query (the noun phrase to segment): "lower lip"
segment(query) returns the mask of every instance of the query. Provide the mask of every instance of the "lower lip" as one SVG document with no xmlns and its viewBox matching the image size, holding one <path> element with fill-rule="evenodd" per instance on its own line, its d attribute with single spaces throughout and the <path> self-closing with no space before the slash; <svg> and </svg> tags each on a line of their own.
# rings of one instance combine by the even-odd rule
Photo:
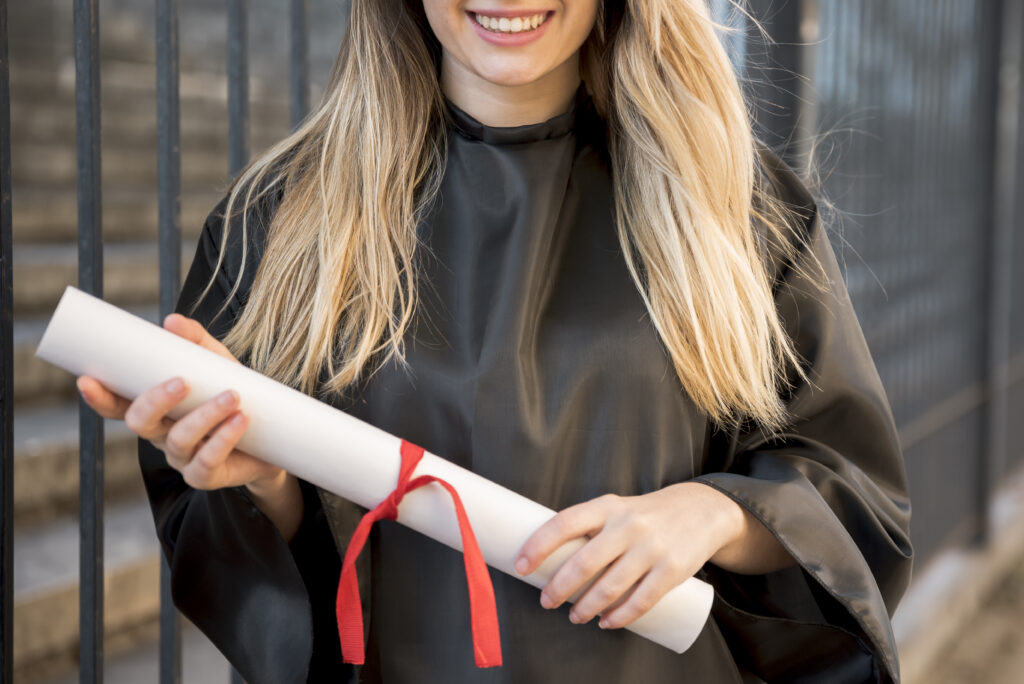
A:
<svg viewBox="0 0 1024 684">
<path fill-rule="evenodd" d="M 477 22 L 472 13 L 466 12 L 468 19 L 481 38 L 493 44 L 503 46 L 517 46 L 527 44 L 537 39 L 545 32 L 546 28 L 552 17 L 550 15 L 535 29 L 528 31 L 523 31 L 516 33 L 500 33 L 487 30 Z"/>
</svg>

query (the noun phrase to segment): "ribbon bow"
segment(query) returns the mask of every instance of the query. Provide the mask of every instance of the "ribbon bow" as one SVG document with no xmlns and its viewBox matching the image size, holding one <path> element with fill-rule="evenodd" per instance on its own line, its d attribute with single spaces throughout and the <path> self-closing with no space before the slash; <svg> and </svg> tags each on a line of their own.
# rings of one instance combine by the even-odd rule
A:
<svg viewBox="0 0 1024 684">
<path fill-rule="evenodd" d="M 454 487 L 446 481 L 431 475 L 422 475 L 410 481 L 411 475 L 424 453 L 423 448 L 401 439 L 401 467 L 396 487 L 378 506 L 363 516 L 352 536 L 345 553 L 337 591 L 336 611 L 342 654 L 346 663 L 364 664 L 364 654 L 362 610 L 355 567 L 355 562 L 367 539 L 372 525 L 380 519 L 397 520 L 399 505 L 406 493 L 433 482 L 440 484 L 449 492 L 455 508 L 462 540 L 465 571 L 467 578 L 475 661 L 477 666 L 483 668 L 502 665 L 499 631 L 494 593 L 487 567 L 461 501 Z"/>
</svg>

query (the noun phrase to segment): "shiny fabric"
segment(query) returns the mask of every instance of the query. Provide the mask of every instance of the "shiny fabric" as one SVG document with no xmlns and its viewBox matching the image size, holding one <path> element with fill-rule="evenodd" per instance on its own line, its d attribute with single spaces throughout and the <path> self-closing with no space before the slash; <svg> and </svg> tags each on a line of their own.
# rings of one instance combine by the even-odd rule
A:
<svg viewBox="0 0 1024 684">
<path fill-rule="evenodd" d="M 792 171 L 767 149 L 760 149 L 761 167 L 784 198 L 805 211 L 805 246 L 789 264 L 772 252 L 776 302 L 814 381 L 788 397 L 794 420 L 782 437 L 766 442 L 756 431 L 716 431 L 685 394 L 627 270 L 615 232 L 612 185 L 603 124 L 582 86 L 570 110 L 545 122 L 510 128 L 487 127 L 450 103 L 448 158 L 438 199 L 420 225 L 420 306 L 406 345 L 410 371 L 391 363 L 344 397 L 332 397 L 333 405 L 556 510 L 609 492 L 634 496 L 692 478 L 723 491 L 765 523 L 799 564 L 773 573 L 746 577 L 706 564 L 699 574 L 717 589 L 712 615 L 693 647 L 681 656 L 629 632 L 569 623 L 567 605 L 551 612 L 540 607 L 538 589 L 493 570 L 505 666 L 481 671 L 474 666 L 461 555 L 390 520 L 376 526 L 359 570 L 368 651 L 355 676 L 366 682 L 723 682 L 896 682 L 900 676 L 889 618 L 909 581 L 912 555 L 908 534 L 910 510 L 904 468 L 891 412 L 813 200 Z M 175 602 L 225 653 L 250 683 L 345 681 L 331 618 L 339 555 L 364 510 L 303 482 L 307 510 L 300 533 L 288 545 L 240 487 L 209 492 L 189 490 L 153 446 L 140 439 L 140 458 L 160 539 L 171 563 Z M 238 275 L 241 256 L 238 220 L 215 286 L 194 315 L 221 338 L 243 305 L 261 256 L 265 227 L 280 197 L 270 194 L 255 220 L 239 293 L 230 299 L 227 315 L 211 320 Z M 216 265 L 223 201 L 207 222 L 177 307 L 183 311 L 196 298 Z M 822 262 L 829 279 L 824 290 L 806 280 L 800 267 L 810 252 Z"/>
</svg>

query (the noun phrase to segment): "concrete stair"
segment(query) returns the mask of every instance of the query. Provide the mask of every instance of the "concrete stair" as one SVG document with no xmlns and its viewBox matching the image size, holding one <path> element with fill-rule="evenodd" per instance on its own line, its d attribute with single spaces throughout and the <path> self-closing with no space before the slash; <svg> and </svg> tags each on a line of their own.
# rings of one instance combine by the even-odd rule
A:
<svg viewBox="0 0 1024 684">
<path fill-rule="evenodd" d="M 77 244 L 46 244 L 16 245 L 14 249 L 14 292 L 13 303 L 16 313 L 52 312 L 67 285 L 77 285 Z M 155 242 L 137 242 L 104 245 L 104 266 L 103 299 L 120 306 L 135 305 L 157 301 L 159 294 L 158 250 Z M 182 240 L 182 275 L 187 272 L 196 250 L 196 240 Z"/>
<path fill-rule="evenodd" d="M 16 681 L 26 683 L 71 681 L 78 650 L 78 398 L 73 376 L 33 357 L 45 325 L 66 285 L 77 283 L 77 212 L 74 83 L 69 9 L 63 2 L 16 3 L 10 10 L 14 254 L 15 514 L 15 563 L 14 660 Z M 155 69 L 151 33 L 140 35 L 133 26 L 105 16 L 101 37 L 104 299 L 147 319 L 157 321 L 157 149 Z M 137 464 L 137 437 L 119 421 L 105 422 L 105 639 L 108 681 L 155 681 L 155 646 L 159 600 L 159 548 Z M 189 269 L 201 225 L 230 182 L 227 167 L 227 85 L 224 76 L 190 64 L 186 52 L 181 67 L 182 275 Z M 288 132 L 287 89 L 252 79 L 250 147 L 256 154 Z M 205 665 L 186 673 L 185 681 L 228 682 L 226 662 L 195 628 L 185 629 L 186 648 L 196 649 Z M 32 40 L 18 27 L 45 26 L 52 36 Z"/>
<path fill-rule="evenodd" d="M 15 533 L 15 660 L 21 662 L 19 674 L 26 679 L 53 673 L 56 664 L 77 657 L 78 605 L 78 523 L 76 515 L 63 515 L 43 525 L 22 527 Z M 106 505 L 104 519 L 105 631 L 115 634 L 152 621 L 159 608 L 158 582 L 159 578 L 158 546 L 148 505 L 142 498 L 137 498 Z"/>
<path fill-rule="evenodd" d="M 12 199 L 12 213 L 14 240 L 17 245 L 60 244 L 75 244 L 77 237 L 77 196 L 74 188 L 57 190 L 28 186 L 20 189 Z M 158 199 L 153 193 L 116 187 L 103 189 L 103 239 L 108 244 L 143 240 L 154 243 L 158 234 Z M 189 192 L 187 197 L 182 198 L 181 213 L 182 236 L 188 240 L 197 237 L 207 216 L 223 195 L 221 191 L 200 188 Z"/>
</svg>

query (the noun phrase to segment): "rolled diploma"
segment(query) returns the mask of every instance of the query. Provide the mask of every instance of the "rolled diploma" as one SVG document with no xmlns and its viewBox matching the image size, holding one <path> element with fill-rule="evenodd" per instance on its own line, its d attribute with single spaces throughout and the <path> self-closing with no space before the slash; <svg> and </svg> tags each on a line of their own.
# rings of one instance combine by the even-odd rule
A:
<svg viewBox="0 0 1024 684">
<path fill-rule="evenodd" d="M 92 376 L 119 394 L 133 399 L 152 386 L 181 375 L 190 387 L 189 395 L 168 414 L 177 419 L 227 388 L 235 389 L 240 395 L 239 408 L 251 417 L 237 447 L 370 510 L 388 496 L 397 483 L 400 463 L 400 439 L 327 404 L 232 361 L 68 285 L 39 344 L 35 355 L 74 374 Z M 519 549 L 538 527 L 556 514 L 552 510 L 427 451 L 412 476 L 430 474 L 446 480 L 457 489 L 487 564 L 538 588 L 545 586 L 557 569 L 585 543 L 581 538 L 568 542 L 551 554 L 533 573 L 522 577 L 512 566 Z M 700 633 L 709 614 L 714 593 L 710 585 L 693 577 L 669 591 L 655 606 L 626 628 L 680 654 L 690 647 Z M 399 508 L 399 522 L 461 552 L 460 535 L 450 496 L 434 483 L 406 494 Z"/>
</svg>

